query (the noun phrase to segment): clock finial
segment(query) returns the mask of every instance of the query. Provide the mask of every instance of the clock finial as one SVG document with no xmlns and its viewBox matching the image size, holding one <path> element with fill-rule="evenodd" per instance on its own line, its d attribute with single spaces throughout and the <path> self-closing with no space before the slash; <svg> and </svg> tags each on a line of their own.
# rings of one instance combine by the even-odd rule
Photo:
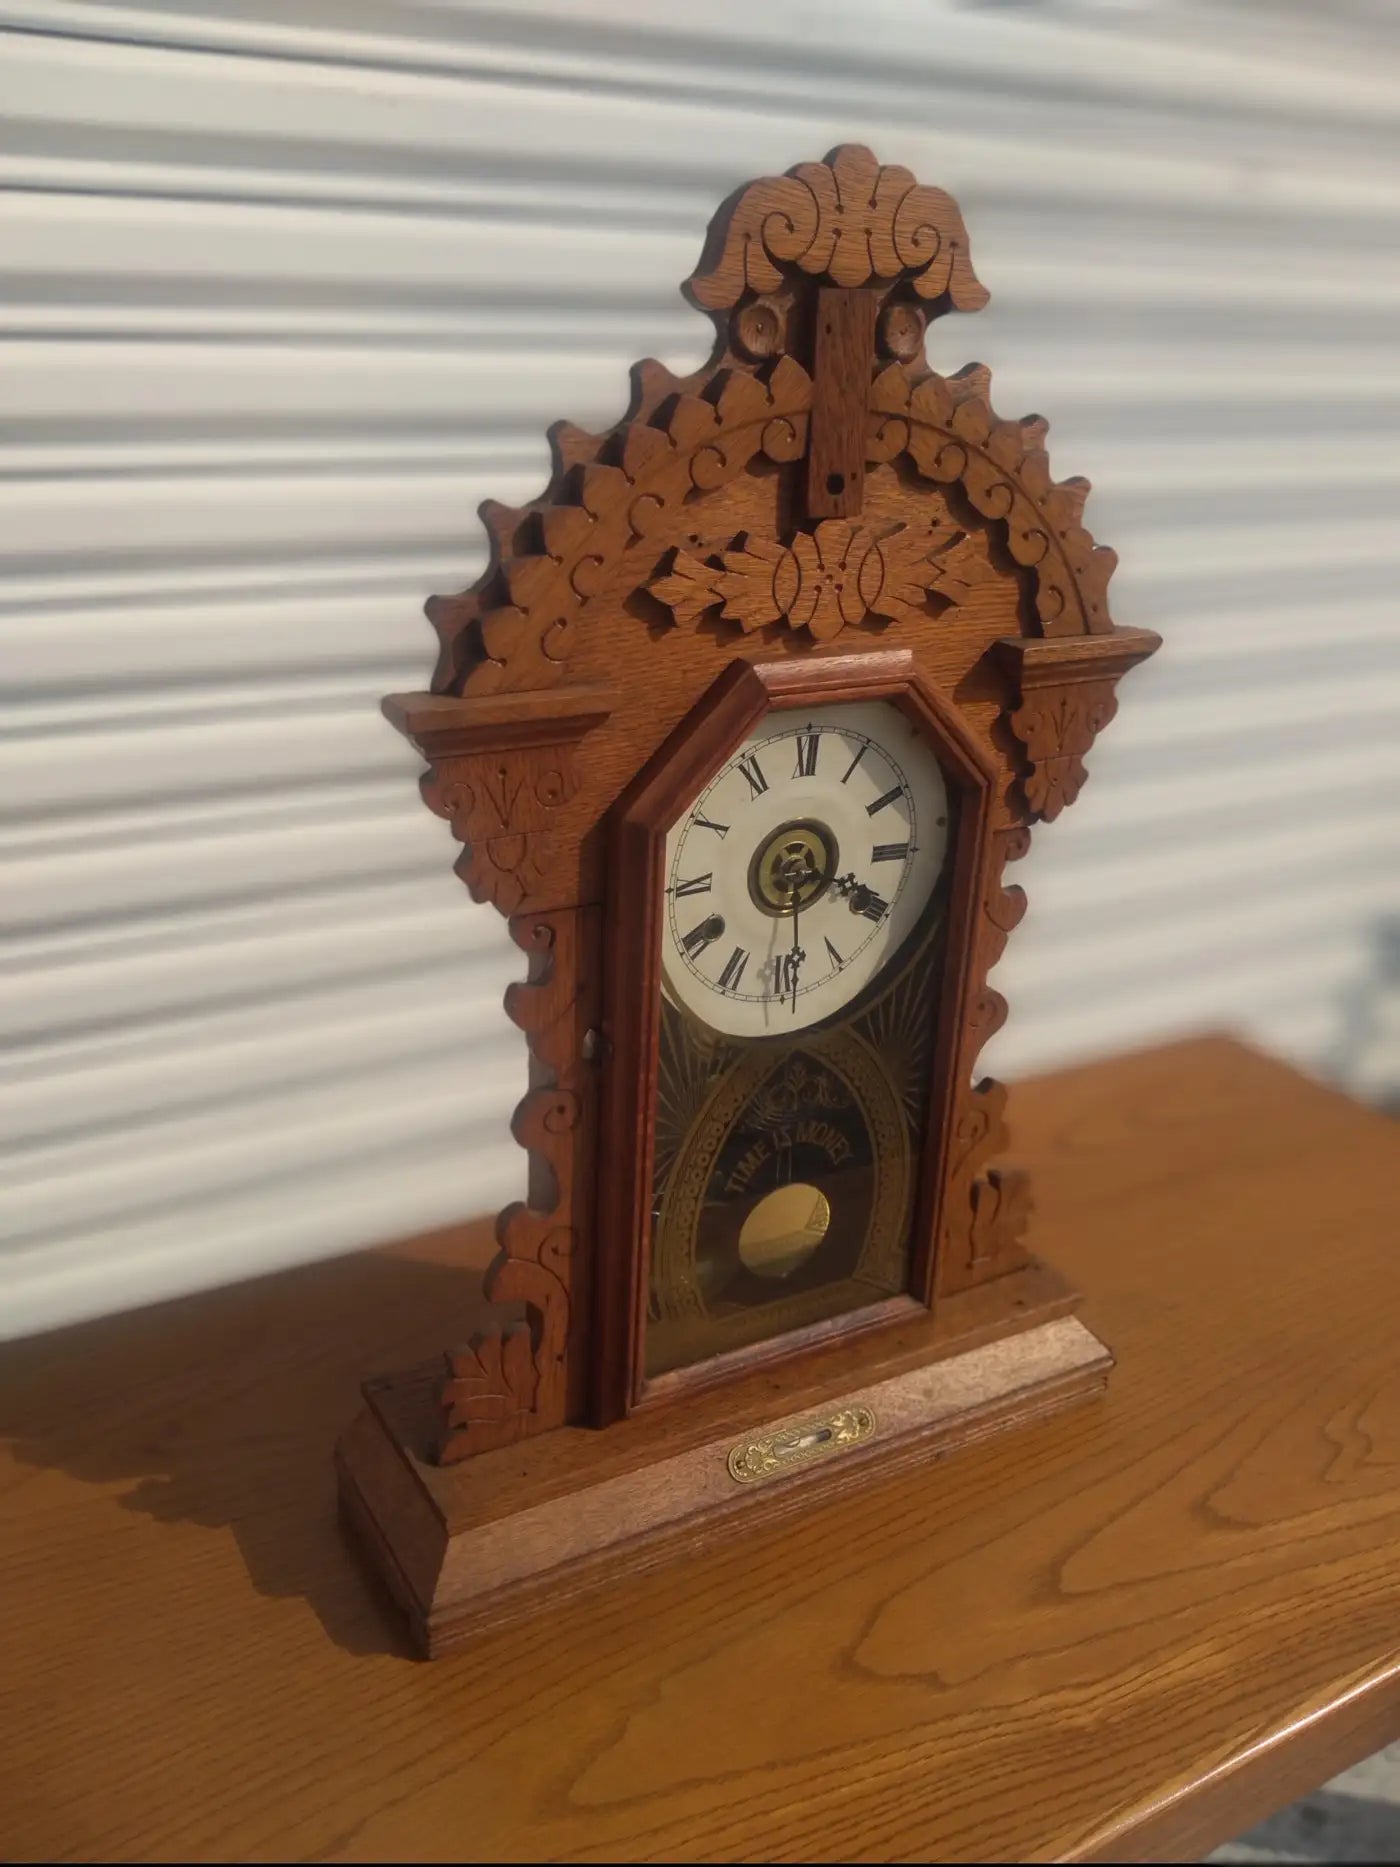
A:
<svg viewBox="0 0 1400 1867">
<path fill-rule="evenodd" d="M 834 149 L 825 162 L 799 164 L 782 176 L 756 179 L 728 200 L 714 218 L 699 267 L 686 288 L 693 301 L 709 311 L 730 309 L 746 294 L 776 291 L 790 267 L 833 286 L 854 288 L 906 279 L 919 299 L 961 312 L 982 309 L 990 296 L 973 271 L 966 229 L 957 203 L 942 189 L 918 183 L 908 168 L 880 164 L 867 146 L 847 143 Z"/>
</svg>

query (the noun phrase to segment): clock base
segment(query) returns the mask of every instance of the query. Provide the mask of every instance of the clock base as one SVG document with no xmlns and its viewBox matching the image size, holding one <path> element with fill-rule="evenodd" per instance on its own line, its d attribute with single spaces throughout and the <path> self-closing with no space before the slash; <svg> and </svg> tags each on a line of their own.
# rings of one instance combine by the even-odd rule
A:
<svg viewBox="0 0 1400 1867">
<path fill-rule="evenodd" d="M 830 1382 L 844 1355 L 818 1379 L 766 1387 L 767 1405 L 748 1412 L 733 1388 L 676 1409 L 642 1411 L 601 1431 L 571 1426 L 448 1466 L 430 1462 L 438 1365 L 367 1383 L 364 1409 L 339 1442 L 336 1457 L 342 1516 L 407 1616 L 414 1645 L 430 1658 L 466 1645 L 479 1633 L 612 1580 L 686 1553 L 749 1506 L 769 1516 L 804 1506 L 818 1491 L 874 1474 L 922 1468 L 953 1450 L 1088 1399 L 1103 1389 L 1114 1358 L 1104 1344 L 1069 1313 L 1077 1298 L 1048 1267 L 1035 1264 L 941 1305 L 941 1342 L 929 1358 L 929 1313 L 878 1351 L 872 1339 L 836 1391 Z M 986 1296 L 995 1288 L 1002 1320 L 994 1332 L 984 1321 Z M 1002 1305 L 1009 1296 L 1022 1310 L 1010 1325 Z"/>
</svg>

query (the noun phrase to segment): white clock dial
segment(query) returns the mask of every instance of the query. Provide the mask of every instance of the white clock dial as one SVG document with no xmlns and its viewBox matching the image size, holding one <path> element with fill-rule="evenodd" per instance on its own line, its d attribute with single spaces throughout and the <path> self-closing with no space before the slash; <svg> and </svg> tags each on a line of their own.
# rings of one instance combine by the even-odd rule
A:
<svg viewBox="0 0 1400 1867">
<path fill-rule="evenodd" d="M 672 998 L 714 1030 L 730 1035 L 759 1036 L 794 1031 L 830 1017 L 865 987 L 914 927 L 944 865 L 948 840 L 948 804 L 944 777 L 931 750 L 906 714 L 881 700 L 770 714 L 724 765 L 667 835 L 662 975 Z"/>
</svg>

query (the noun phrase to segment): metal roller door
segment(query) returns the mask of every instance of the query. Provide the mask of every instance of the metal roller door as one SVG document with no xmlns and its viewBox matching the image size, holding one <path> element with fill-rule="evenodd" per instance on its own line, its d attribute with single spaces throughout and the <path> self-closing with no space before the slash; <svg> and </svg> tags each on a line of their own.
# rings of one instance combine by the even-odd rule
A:
<svg viewBox="0 0 1400 1867">
<path fill-rule="evenodd" d="M 1013 1015 L 984 1062 L 1012 1076 L 1206 1024 L 1225 1024 L 1369 1093 L 1400 1078 L 1395 872 L 1400 354 L 1400 92 L 1396 16 L 1384 7 L 810 4 L 388 4 L 388 0 L 106 5 L 0 3 L 4 497 L 0 509 L 5 696 L 0 772 L 5 1030 L 12 1082 L 1 1205 L 4 1328 L 19 1333 L 445 1222 L 514 1197 L 524 1175 L 504 1122 L 524 1079 L 520 1042 L 498 1005 L 520 957 L 450 875 L 451 841 L 414 795 L 415 758 L 377 714 L 380 693 L 424 684 L 433 647 L 420 604 L 481 569 L 480 498 L 528 499 L 547 474 L 546 423 L 616 420 L 635 356 L 695 367 L 709 330 L 677 297 L 713 204 L 738 182 L 859 139 L 959 197 L 992 309 L 937 327 L 935 362 L 987 361 L 1001 413 L 1049 412 L 1055 471 L 1092 477 L 1091 527 L 1122 553 L 1115 614 L 1163 632 L 1167 649 L 1132 681 L 1082 801 L 1021 866 L 1032 909 L 997 977 Z"/>
</svg>

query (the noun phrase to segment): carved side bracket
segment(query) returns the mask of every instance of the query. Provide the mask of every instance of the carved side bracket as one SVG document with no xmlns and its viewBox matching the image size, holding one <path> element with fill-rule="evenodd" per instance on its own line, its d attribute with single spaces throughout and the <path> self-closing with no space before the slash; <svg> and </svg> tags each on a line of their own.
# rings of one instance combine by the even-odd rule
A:
<svg viewBox="0 0 1400 1867">
<path fill-rule="evenodd" d="M 1002 1084 L 986 1079 L 963 1091 L 952 1128 L 939 1242 L 939 1289 L 946 1292 L 962 1289 L 1014 1270 L 1026 1257 L 1021 1242 L 1030 1211 L 1029 1184 L 1020 1170 L 990 1167 L 988 1163 L 1007 1148 L 1008 1137 L 1004 1119 L 1007 1091 Z M 1020 886 L 1003 886 L 1004 865 L 1023 857 L 1030 845 L 1030 831 L 1019 825 L 996 833 L 987 867 L 973 959 L 972 985 L 959 1070 L 963 1083 L 968 1082 L 981 1048 L 1006 1020 L 1006 998 L 987 983 L 987 975 L 1002 956 L 1009 936 L 1025 913 L 1026 899 Z"/>
<path fill-rule="evenodd" d="M 1032 816 L 1051 821 L 1076 799 L 1088 776 L 1084 761 L 1097 735 L 1116 713 L 1116 685 L 1121 676 L 1160 647 L 1160 637 L 1148 630 L 1116 628 L 1108 635 L 1042 640 L 1011 638 L 996 643 L 996 655 L 1015 682 L 1018 704 L 1009 715 L 1010 727 L 1025 749 L 1029 763 L 1021 784 Z"/>
<path fill-rule="evenodd" d="M 431 694 L 393 695 L 382 703 L 387 717 L 414 742 L 431 764 L 420 785 L 431 810 L 448 820 L 457 839 L 467 845 L 456 869 L 477 902 L 489 902 L 507 915 L 569 904 L 580 899 L 577 848 L 562 850 L 552 829 L 556 812 L 576 794 L 580 779 L 575 752 L 582 735 L 611 715 L 616 691 L 601 686 L 469 699 Z"/>
<path fill-rule="evenodd" d="M 1031 764 L 1023 782 L 1029 813 L 1049 820 L 1076 797 L 1086 775 L 1082 761 L 1097 731 L 1113 716 L 1116 680 L 1161 645 L 1153 632 L 1115 627 L 1109 634 L 1005 639 L 994 645 L 997 658 L 1014 678 L 1019 704 L 1009 715 L 1011 728 L 1027 749 Z M 939 1289 L 949 1292 L 994 1279 L 1025 1261 L 1022 1239 L 1031 1210 L 1030 1185 L 1021 1170 L 990 1165 L 1008 1147 L 1005 1086 L 987 1077 L 963 1093 L 952 1131 L 939 1244 Z M 1029 829 L 1017 825 L 996 833 L 986 873 L 960 1069 L 963 1083 L 971 1077 L 979 1051 L 1006 1020 L 1007 1001 L 987 980 L 1026 909 L 1023 889 L 1002 884 L 1005 865 L 1024 856 L 1031 842 Z"/>
<path fill-rule="evenodd" d="M 530 1198 L 503 1209 L 496 1224 L 498 1251 L 483 1286 L 487 1302 L 522 1306 L 524 1321 L 497 1320 L 448 1355 L 440 1400 L 443 1424 L 439 1461 L 449 1463 L 564 1423 L 571 1410 L 567 1353 L 586 1295 L 579 1284 L 585 1255 L 579 1248 L 591 1221 L 591 1166 L 596 1116 L 593 1062 L 585 1055 L 587 1034 L 596 1021 L 596 908 L 512 918 L 511 937 L 531 956 L 531 977 L 507 989 L 507 1014 L 526 1034 L 531 1052 L 531 1087 L 516 1109 L 511 1132 L 530 1155 Z"/>
</svg>

